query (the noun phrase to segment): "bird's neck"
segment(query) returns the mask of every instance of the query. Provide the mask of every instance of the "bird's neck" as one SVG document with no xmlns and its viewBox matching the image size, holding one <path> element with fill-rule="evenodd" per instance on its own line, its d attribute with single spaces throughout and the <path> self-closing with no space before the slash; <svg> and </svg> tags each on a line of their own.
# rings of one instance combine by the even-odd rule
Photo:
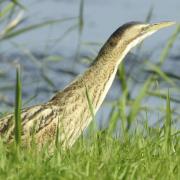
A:
<svg viewBox="0 0 180 180">
<path fill-rule="evenodd" d="M 82 77 L 83 81 L 88 89 L 88 93 L 90 94 L 91 100 L 95 111 L 96 113 L 102 103 L 107 94 L 109 89 L 111 86 L 116 74 L 118 67 L 120 63 L 124 58 L 127 53 L 128 53 L 128 49 L 123 51 L 122 52 L 122 53 L 119 52 L 111 54 L 102 54 L 100 53 L 97 57 L 94 64 L 86 71 Z"/>
</svg>

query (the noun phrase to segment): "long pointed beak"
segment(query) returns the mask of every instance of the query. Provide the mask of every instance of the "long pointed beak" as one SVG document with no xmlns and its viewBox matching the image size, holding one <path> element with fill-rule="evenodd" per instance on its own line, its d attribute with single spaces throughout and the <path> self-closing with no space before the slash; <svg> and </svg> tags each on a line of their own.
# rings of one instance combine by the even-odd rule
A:
<svg viewBox="0 0 180 180">
<path fill-rule="evenodd" d="M 151 23 L 147 29 L 149 31 L 156 31 L 161 29 L 164 28 L 171 26 L 176 24 L 176 22 L 168 21 L 167 22 L 163 22 L 152 24 Z"/>
</svg>

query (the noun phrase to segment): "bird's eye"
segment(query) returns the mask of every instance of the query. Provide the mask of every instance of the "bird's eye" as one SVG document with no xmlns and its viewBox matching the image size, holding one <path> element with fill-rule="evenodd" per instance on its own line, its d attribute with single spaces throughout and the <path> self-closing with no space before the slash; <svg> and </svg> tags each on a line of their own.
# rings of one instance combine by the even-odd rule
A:
<svg viewBox="0 0 180 180">
<path fill-rule="evenodd" d="M 146 29 L 146 27 L 143 27 L 142 30 L 143 33 Z"/>
<path fill-rule="evenodd" d="M 109 45 L 113 47 L 117 45 L 117 43 L 114 39 L 112 42 L 111 40 L 109 44 L 111 44 Z"/>
<path fill-rule="evenodd" d="M 144 34 L 145 33 L 147 28 L 146 27 L 142 27 L 141 32 L 141 34 Z"/>
</svg>

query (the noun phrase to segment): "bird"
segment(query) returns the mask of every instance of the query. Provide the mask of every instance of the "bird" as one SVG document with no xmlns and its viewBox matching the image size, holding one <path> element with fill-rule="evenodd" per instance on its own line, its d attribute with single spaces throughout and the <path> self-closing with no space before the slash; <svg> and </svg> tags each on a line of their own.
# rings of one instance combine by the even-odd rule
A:
<svg viewBox="0 0 180 180">
<path fill-rule="evenodd" d="M 157 31 L 166 27 L 174 25 L 176 23 L 168 20 L 163 22 L 156 23 L 128 22 L 119 27 L 108 39 L 102 47 L 99 52 L 92 65 L 81 75 L 77 77 L 66 87 L 62 90 L 56 93 L 48 102 L 23 109 L 21 112 L 21 119 L 22 121 L 21 126 L 22 130 L 21 135 L 22 142 L 25 144 L 29 142 L 29 139 L 33 136 L 36 144 L 41 146 L 41 147 L 48 143 L 52 144 L 55 143 L 57 132 L 59 129 L 59 141 L 62 148 L 71 148 L 78 138 L 87 127 L 93 119 L 91 110 L 87 95 L 90 96 L 89 97 L 94 114 L 96 114 L 104 100 L 111 86 L 116 74 L 119 65 L 131 49 L 143 41 L 143 40 Z M 14 131 L 15 127 L 14 118 L 14 114 L 10 114 L 0 118 L 0 137 L 4 139 L 8 143 L 14 141 Z"/>
</svg>

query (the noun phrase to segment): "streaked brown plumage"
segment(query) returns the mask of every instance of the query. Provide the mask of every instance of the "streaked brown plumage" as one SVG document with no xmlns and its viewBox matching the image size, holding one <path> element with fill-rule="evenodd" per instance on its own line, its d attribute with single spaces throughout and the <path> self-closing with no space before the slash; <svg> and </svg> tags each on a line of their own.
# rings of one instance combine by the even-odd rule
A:
<svg viewBox="0 0 180 180">
<path fill-rule="evenodd" d="M 162 28 L 173 25 L 173 22 L 166 22 L 155 24 L 145 24 L 136 22 L 132 22 L 123 25 L 114 32 L 102 48 L 99 53 L 94 63 L 90 68 L 86 70 L 84 74 L 78 77 L 67 87 L 63 90 L 59 92 L 48 102 L 44 104 L 35 106 L 22 110 L 22 139 L 25 144 L 31 139 L 29 138 L 33 133 L 36 143 L 42 145 L 49 141 L 54 142 L 56 134 L 57 127 L 59 124 L 60 134 L 60 140 L 63 147 L 71 147 L 83 131 L 89 124 L 91 120 L 91 114 L 87 98 L 86 89 L 91 99 L 95 114 L 97 112 L 105 97 L 114 79 L 118 66 L 130 49 L 147 37 Z M 14 130 L 13 113 L 0 119 L 0 136 L 4 137 L 8 143 L 13 140 Z"/>
</svg>

